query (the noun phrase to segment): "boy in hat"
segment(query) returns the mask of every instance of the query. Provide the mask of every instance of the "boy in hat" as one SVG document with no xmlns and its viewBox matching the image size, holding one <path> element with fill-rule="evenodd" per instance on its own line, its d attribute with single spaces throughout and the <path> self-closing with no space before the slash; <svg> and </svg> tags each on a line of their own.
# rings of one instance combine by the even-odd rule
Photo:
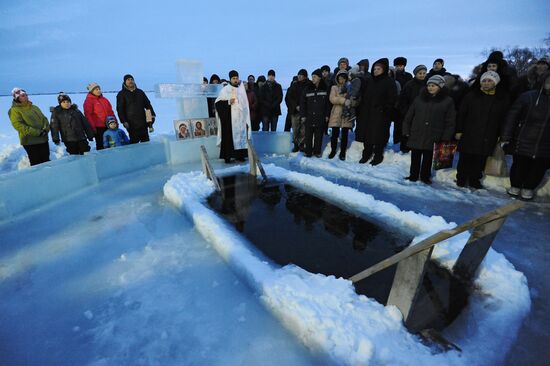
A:
<svg viewBox="0 0 550 366">
<path fill-rule="evenodd" d="M 57 97 L 59 105 L 53 109 L 51 119 L 51 133 L 54 144 L 60 145 L 60 135 L 68 153 L 72 155 L 82 155 L 91 150 L 87 140 L 93 141 L 94 136 L 94 132 L 89 122 L 75 104 L 72 104 L 71 98 L 62 92 Z"/>
<path fill-rule="evenodd" d="M 122 146 L 129 144 L 129 140 L 125 132 L 118 128 L 118 122 L 114 116 L 108 116 L 107 119 L 106 126 L 108 129 L 103 136 L 103 142 L 104 148 L 108 148 Z"/>
</svg>

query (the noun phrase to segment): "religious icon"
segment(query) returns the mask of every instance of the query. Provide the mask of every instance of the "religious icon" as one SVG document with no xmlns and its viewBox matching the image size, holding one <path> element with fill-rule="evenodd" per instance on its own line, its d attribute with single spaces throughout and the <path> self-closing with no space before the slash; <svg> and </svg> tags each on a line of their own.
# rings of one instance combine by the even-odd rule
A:
<svg viewBox="0 0 550 366">
<path fill-rule="evenodd" d="M 215 136 L 218 134 L 218 130 L 217 125 L 216 118 L 208 118 L 206 121 L 206 128 L 208 132 L 208 136 Z"/>
<path fill-rule="evenodd" d="M 206 137 L 207 133 L 205 128 L 206 122 L 205 120 L 193 120 L 191 123 L 192 125 L 194 137 Z"/>
<path fill-rule="evenodd" d="M 177 139 L 188 139 L 192 138 L 190 122 L 189 120 L 175 120 L 174 122 L 174 126 L 176 134 Z"/>
</svg>

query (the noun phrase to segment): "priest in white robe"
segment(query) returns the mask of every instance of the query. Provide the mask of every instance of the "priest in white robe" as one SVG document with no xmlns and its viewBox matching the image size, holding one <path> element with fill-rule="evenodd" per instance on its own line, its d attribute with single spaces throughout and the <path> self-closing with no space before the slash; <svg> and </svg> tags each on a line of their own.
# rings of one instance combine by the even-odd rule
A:
<svg viewBox="0 0 550 366">
<path fill-rule="evenodd" d="M 247 155 L 248 141 L 251 136 L 251 126 L 249 105 L 245 89 L 239 78 L 237 71 L 232 70 L 229 74 L 230 82 L 221 91 L 218 97 L 215 101 L 216 115 L 216 119 L 218 127 L 217 144 L 220 148 L 220 158 L 224 159 L 226 163 L 230 163 L 232 158 L 238 161 L 244 161 Z"/>
</svg>

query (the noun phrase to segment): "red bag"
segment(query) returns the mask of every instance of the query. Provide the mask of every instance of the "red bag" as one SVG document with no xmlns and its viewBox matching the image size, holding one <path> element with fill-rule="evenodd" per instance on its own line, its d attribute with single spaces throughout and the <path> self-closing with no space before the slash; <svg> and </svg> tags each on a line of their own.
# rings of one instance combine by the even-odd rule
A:
<svg viewBox="0 0 550 366">
<path fill-rule="evenodd" d="M 456 141 L 452 141 L 450 142 L 442 142 L 434 144 L 433 163 L 433 169 L 435 170 L 451 168 L 453 163 L 455 153 L 458 145 Z"/>
</svg>

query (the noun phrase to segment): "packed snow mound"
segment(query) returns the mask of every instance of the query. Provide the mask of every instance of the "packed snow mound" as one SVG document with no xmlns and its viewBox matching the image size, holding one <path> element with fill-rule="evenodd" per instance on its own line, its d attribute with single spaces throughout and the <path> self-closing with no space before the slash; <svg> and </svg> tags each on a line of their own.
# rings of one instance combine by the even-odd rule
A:
<svg viewBox="0 0 550 366">
<path fill-rule="evenodd" d="M 278 266 L 269 261 L 226 221 L 206 206 L 205 200 L 214 190 L 213 184 L 199 171 L 174 175 L 164 186 L 165 197 L 193 220 L 197 229 L 239 275 L 248 281 L 274 315 L 308 347 L 325 351 L 336 364 L 351 365 L 487 365 L 501 362 L 513 343 L 522 321 L 530 309 L 530 301 L 526 278 L 509 263 L 504 256 L 490 249 L 475 279 L 476 290 L 471 294 L 469 303 L 457 320 L 444 331 L 445 337 L 462 348 L 462 352 L 454 351 L 438 353 L 423 344 L 403 326 L 401 313 L 395 306 L 384 306 L 373 300 L 355 293 L 352 283 L 345 279 L 310 273 L 294 265 Z M 373 216 L 389 224 L 415 233 L 415 243 L 440 230 L 456 226 L 437 216 L 430 217 L 410 211 L 403 211 L 391 203 L 380 201 L 355 189 L 330 182 L 323 178 L 288 170 L 270 164 L 265 166 L 268 176 L 287 183 L 338 204 L 353 213 Z M 464 233 L 435 246 L 432 258 L 450 270 L 469 236 Z M 222 175 L 246 170 L 247 165 L 218 171 Z"/>
</svg>

